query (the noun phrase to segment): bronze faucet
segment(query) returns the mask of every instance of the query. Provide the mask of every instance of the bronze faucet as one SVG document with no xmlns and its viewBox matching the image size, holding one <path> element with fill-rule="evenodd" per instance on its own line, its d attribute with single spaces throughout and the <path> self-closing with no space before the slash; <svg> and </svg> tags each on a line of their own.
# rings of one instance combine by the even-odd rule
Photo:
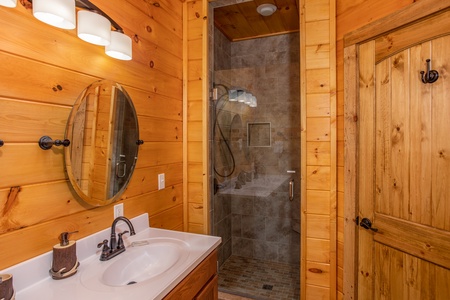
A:
<svg viewBox="0 0 450 300">
<path fill-rule="evenodd" d="M 126 249 L 124 245 L 122 235 L 126 233 L 130 233 L 130 236 L 135 235 L 135 231 L 133 226 L 130 220 L 125 217 L 121 216 L 116 218 L 113 222 L 111 227 L 110 246 L 108 246 L 108 240 L 105 239 L 103 242 L 99 243 L 97 247 L 99 248 L 103 246 L 102 251 L 100 258 L 101 261 L 105 261 L 110 259 L 125 251 Z M 118 233 L 118 241 L 116 241 L 116 235 L 115 230 L 116 226 L 119 221 L 124 221 L 129 227 L 130 231 L 125 231 L 121 233 Z"/>
</svg>

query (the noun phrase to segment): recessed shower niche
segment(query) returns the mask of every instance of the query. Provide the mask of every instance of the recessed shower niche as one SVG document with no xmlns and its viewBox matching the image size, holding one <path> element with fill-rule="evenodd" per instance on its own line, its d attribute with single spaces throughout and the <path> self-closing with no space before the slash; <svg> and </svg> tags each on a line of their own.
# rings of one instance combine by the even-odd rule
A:
<svg viewBox="0 0 450 300">
<path fill-rule="evenodd" d="M 249 147 L 270 147 L 271 145 L 271 123 L 269 122 L 259 122 L 257 123 L 248 123 L 247 126 L 247 143 Z"/>
</svg>

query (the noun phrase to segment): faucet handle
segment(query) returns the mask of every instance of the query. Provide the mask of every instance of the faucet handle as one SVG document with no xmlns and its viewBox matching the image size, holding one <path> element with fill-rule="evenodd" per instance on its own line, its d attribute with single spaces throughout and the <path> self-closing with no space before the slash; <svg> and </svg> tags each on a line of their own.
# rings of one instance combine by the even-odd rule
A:
<svg viewBox="0 0 450 300">
<path fill-rule="evenodd" d="M 103 247 L 102 250 L 101 258 L 102 257 L 106 257 L 108 255 L 110 248 L 108 246 L 108 241 L 106 238 L 105 240 L 97 245 L 97 248 Z"/>
<path fill-rule="evenodd" d="M 118 241 L 117 248 L 119 249 L 124 248 L 123 240 L 122 235 L 128 233 L 129 233 L 129 231 L 125 231 L 121 233 L 118 233 Z"/>
</svg>

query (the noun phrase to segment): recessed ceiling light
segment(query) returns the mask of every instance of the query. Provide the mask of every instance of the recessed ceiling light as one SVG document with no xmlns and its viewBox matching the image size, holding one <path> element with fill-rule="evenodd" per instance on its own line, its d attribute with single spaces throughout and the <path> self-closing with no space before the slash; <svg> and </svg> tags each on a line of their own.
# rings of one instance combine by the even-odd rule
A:
<svg viewBox="0 0 450 300">
<path fill-rule="evenodd" d="M 277 8 L 275 5 L 271 4 L 262 4 L 257 7 L 257 12 L 263 16 L 269 16 L 273 14 L 277 9 Z"/>
</svg>

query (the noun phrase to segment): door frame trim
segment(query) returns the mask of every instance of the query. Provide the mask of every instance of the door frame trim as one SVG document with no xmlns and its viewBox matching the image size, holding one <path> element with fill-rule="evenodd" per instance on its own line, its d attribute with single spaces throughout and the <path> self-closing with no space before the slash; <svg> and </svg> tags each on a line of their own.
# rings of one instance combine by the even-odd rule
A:
<svg viewBox="0 0 450 300">
<path fill-rule="evenodd" d="M 446 0 L 421 0 L 378 20 L 349 33 L 344 36 L 344 240 L 343 289 L 344 299 L 358 299 L 357 287 L 358 257 L 358 233 L 355 220 L 358 209 L 357 197 L 358 193 L 358 151 L 359 101 L 358 97 L 359 91 L 358 49 L 360 44 L 367 42 L 387 33 L 441 13 L 450 9 L 450 3 Z"/>
</svg>

